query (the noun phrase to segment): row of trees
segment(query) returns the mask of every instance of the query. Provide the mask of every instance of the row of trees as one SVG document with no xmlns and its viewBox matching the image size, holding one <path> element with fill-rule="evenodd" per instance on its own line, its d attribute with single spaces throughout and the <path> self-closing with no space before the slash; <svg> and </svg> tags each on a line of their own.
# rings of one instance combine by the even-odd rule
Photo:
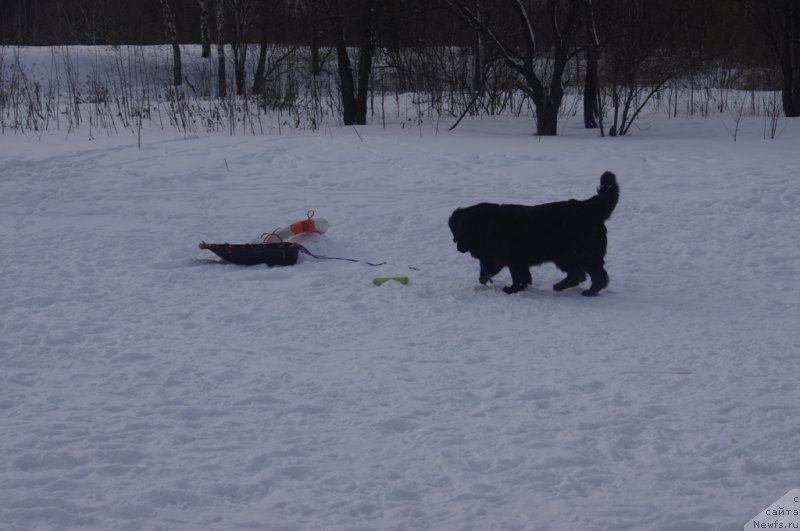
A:
<svg viewBox="0 0 800 531">
<path fill-rule="evenodd" d="M 800 116 L 800 2 L 793 0 L 511 0 L 136 0 L 1 0 L 0 41 L 6 44 L 82 44 L 169 43 L 174 51 L 172 83 L 183 84 L 180 43 L 202 43 L 203 57 L 217 58 L 217 96 L 227 95 L 224 46 L 232 50 L 236 94 L 262 91 L 268 61 L 280 61 L 280 57 L 267 57 L 268 46 L 277 42 L 302 46 L 310 51 L 310 75 L 321 75 L 320 49 L 334 51 L 342 116 L 345 125 L 367 123 L 369 89 L 378 54 L 389 59 L 378 66 L 393 69 L 399 87 L 414 85 L 414 79 L 434 69 L 447 69 L 436 49 L 468 50 L 471 72 L 460 88 L 471 95 L 465 112 L 478 109 L 498 86 L 523 92 L 534 105 L 538 135 L 555 135 L 560 110 L 567 87 L 581 87 L 585 127 L 599 127 L 613 135 L 625 135 L 648 101 L 660 95 L 664 86 L 675 78 L 709 75 L 717 71 L 735 72 L 741 88 L 781 89 L 784 115 Z M 258 65 L 250 87 L 246 84 L 245 67 L 252 44 L 259 45 Z M 409 61 L 399 50 L 416 50 L 417 61 Z"/>
</svg>

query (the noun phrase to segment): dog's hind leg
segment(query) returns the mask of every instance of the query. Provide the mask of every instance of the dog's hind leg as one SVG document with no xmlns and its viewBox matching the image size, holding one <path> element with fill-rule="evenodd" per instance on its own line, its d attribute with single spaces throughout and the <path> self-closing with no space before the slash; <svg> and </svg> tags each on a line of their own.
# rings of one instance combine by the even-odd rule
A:
<svg viewBox="0 0 800 531">
<path fill-rule="evenodd" d="M 560 282 L 556 282 L 553 286 L 554 291 L 563 291 L 568 288 L 573 288 L 585 280 L 586 280 L 586 274 L 579 266 L 562 264 L 556 263 L 556 266 L 567 273 L 567 278 L 566 278 Z"/>
<path fill-rule="evenodd" d="M 514 264 L 516 265 L 509 265 L 509 269 L 512 277 L 512 285 L 504 287 L 503 291 L 508 294 L 512 294 L 523 290 L 528 286 L 532 284 L 532 277 L 528 266 L 526 265 Z"/>
<path fill-rule="evenodd" d="M 607 287 L 609 283 L 609 277 L 603 266 L 603 262 L 601 261 L 598 263 L 594 263 L 586 267 L 586 271 L 589 275 L 591 279 L 591 285 L 589 289 L 583 291 L 581 295 L 588 296 L 595 296 L 603 289 Z"/>
<path fill-rule="evenodd" d="M 585 280 L 586 280 L 586 275 L 583 271 L 579 271 L 575 272 L 570 271 L 565 279 L 559 282 L 553 283 L 553 290 L 558 291 L 563 291 L 568 288 L 573 288 Z"/>
</svg>

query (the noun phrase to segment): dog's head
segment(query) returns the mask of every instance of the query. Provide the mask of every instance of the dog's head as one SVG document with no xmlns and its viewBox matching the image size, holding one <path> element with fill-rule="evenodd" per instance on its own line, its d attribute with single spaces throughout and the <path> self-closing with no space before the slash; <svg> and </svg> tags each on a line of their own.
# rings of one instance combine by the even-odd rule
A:
<svg viewBox="0 0 800 531">
<path fill-rule="evenodd" d="M 470 248 L 470 232 L 468 229 L 468 214 L 464 209 L 458 208 L 451 215 L 448 221 L 449 226 L 453 236 L 453 241 L 456 243 L 458 251 L 464 253 L 469 252 Z"/>
</svg>

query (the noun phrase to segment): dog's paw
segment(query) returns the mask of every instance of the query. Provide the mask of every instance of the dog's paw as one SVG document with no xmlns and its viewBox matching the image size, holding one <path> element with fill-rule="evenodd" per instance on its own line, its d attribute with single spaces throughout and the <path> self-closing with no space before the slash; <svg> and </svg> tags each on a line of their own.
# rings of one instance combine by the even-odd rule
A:
<svg viewBox="0 0 800 531">
<path fill-rule="evenodd" d="M 565 280 L 563 280 L 553 285 L 553 290 L 557 292 L 560 292 L 568 288 L 573 286 L 575 284 L 571 284 Z"/>
<path fill-rule="evenodd" d="M 516 293 L 525 289 L 525 285 L 513 285 L 509 286 L 505 286 L 502 290 L 507 294 L 511 294 Z"/>
<path fill-rule="evenodd" d="M 593 297 L 598 295 L 599 291 L 600 290 L 587 289 L 581 292 L 582 295 L 588 297 Z"/>
<path fill-rule="evenodd" d="M 580 274 L 571 274 L 553 286 L 553 291 L 559 292 L 569 288 L 577 286 L 586 280 L 586 275 L 582 273 Z"/>
</svg>

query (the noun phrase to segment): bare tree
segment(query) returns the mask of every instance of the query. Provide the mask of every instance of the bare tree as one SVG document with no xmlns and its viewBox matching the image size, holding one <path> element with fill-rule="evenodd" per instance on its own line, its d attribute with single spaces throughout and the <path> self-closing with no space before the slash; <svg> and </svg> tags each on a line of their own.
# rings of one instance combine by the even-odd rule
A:
<svg viewBox="0 0 800 531">
<path fill-rule="evenodd" d="M 584 81 L 584 95 L 583 99 L 584 111 L 584 127 L 587 129 L 593 129 L 598 127 L 597 119 L 598 115 L 599 96 L 598 65 L 600 49 L 600 45 L 594 19 L 594 7 L 591 0 L 586 0 L 586 15 L 585 19 L 586 29 L 586 67 Z"/>
<path fill-rule="evenodd" d="M 311 58 L 310 71 L 313 76 L 318 76 L 321 72 L 320 49 L 320 27 L 319 0 L 308 0 L 307 7 L 309 11 L 310 27 L 310 37 L 309 41 Z"/>
<path fill-rule="evenodd" d="M 234 79 L 237 96 L 245 93 L 246 71 L 246 66 L 248 47 L 248 32 L 251 24 L 254 17 L 256 4 L 255 0 L 227 0 L 230 7 L 232 36 L 230 41 L 234 59 Z"/>
<path fill-rule="evenodd" d="M 38 0 L 10 0 L 6 2 L 0 2 L 0 27 L 4 27 L 8 23 L 11 25 L 14 38 L 12 40 L 19 44 L 36 44 L 39 37 L 39 32 L 40 8 Z"/>
<path fill-rule="evenodd" d="M 217 38 L 217 62 L 218 66 L 217 79 L 217 84 L 218 88 L 217 93 L 219 98 L 223 98 L 227 97 L 226 67 L 224 31 L 225 23 L 225 0 L 216 0 L 216 16 Z"/>
<path fill-rule="evenodd" d="M 474 8 L 473 0 L 441 0 L 448 9 L 473 28 L 479 31 L 496 47 L 507 66 L 517 74 L 520 88 L 532 98 L 536 111 L 537 135 L 556 135 L 559 111 L 564 94 L 564 73 L 569 60 L 575 53 L 575 36 L 585 0 L 547 0 L 543 2 L 533 3 L 522 0 L 506 0 L 505 5 L 510 4 L 514 25 L 513 29 L 506 19 L 485 20 Z M 537 40 L 537 34 L 546 34 L 550 42 L 540 46 Z M 546 9 L 534 12 L 535 5 L 543 5 Z M 543 74 L 549 69 L 549 80 L 545 79 Z"/>
<path fill-rule="evenodd" d="M 308 46 L 310 57 L 310 72 L 312 76 L 318 76 L 322 71 L 322 64 L 320 52 L 321 40 L 325 24 L 325 15 L 323 12 L 323 4 L 324 0 L 283 0 L 283 6 L 288 9 L 283 13 L 301 20 L 305 30 L 299 32 L 303 45 Z"/>
<path fill-rule="evenodd" d="M 182 85 L 182 73 L 181 52 L 179 44 L 175 21 L 172 9 L 168 0 L 160 0 L 164 22 L 166 39 L 171 43 L 173 54 L 173 85 L 178 86 Z"/>
<path fill-rule="evenodd" d="M 201 55 L 204 58 L 209 58 L 211 55 L 211 38 L 209 12 L 210 14 L 209 5 L 209 0 L 197 0 L 200 10 L 200 33 L 202 50 Z"/>
<path fill-rule="evenodd" d="M 269 34 L 267 22 L 268 22 L 271 0 L 260 0 L 261 7 L 260 12 L 260 45 L 259 54 L 256 71 L 254 75 L 252 90 L 253 94 L 263 92 L 266 74 L 266 67 L 269 44 Z"/>
<path fill-rule="evenodd" d="M 610 99 L 610 111 L 614 114 L 608 135 L 617 136 L 626 135 L 635 121 L 651 99 L 659 94 L 670 79 L 683 70 L 681 59 L 669 53 L 669 39 L 680 17 L 680 6 L 676 3 L 662 2 L 660 10 L 654 9 L 651 0 L 614 0 L 606 3 L 602 12 L 604 19 L 603 26 L 607 35 L 604 48 L 604 61 L 605 89 Z"/>
<path fill-rule="evenodd" d="M 65 29 L 76 42 L 85 44 L 94 45 L 102 43 L 107 36 L 106 4 L 97 0 L 58 0 L 55 7 Z"/>
<path fill-rule="evenodd" d="M 472 80 L 473 90 L 479 98 L 484 90 L 484 61 L 486 54 L 484 37 L 482 31 L 474 31 L 472 43 L 473 65 Z M 474 0 L 473 8 L 475 15 L 479 21 L 484 20 L 483 11 L 483 5 L 482 0 Z"/>
<path fill-rule="evenodd" d="M 779 63 L 783 79 L 782 90 L 783 109 L 786 117 L 795 117 L 800 116 L 800 3 L 796 0 L 742 0 L 747 11 L 754 19 L 768 40 L 771 48 Z"/>
<path fill-rule="evenodd" d="M 376 0 L 361 0 L 360 6 L 350 5 L 350 9 L 360 7 L 360 12 L 344 12 L 341 0 L 322 0 L 325 5 L 336 51 L 344 125 L 366 124 L 368 92 L 373 57 L 377 43 L 376 26 Z M 352 66 L 348 51 L 349 43 L 346 22 L 349 16 L 354 16 L 357 23 L 355 32 L 358 36 L 358 51 L 357 74 L 354 79 Z"/>
</svg>

